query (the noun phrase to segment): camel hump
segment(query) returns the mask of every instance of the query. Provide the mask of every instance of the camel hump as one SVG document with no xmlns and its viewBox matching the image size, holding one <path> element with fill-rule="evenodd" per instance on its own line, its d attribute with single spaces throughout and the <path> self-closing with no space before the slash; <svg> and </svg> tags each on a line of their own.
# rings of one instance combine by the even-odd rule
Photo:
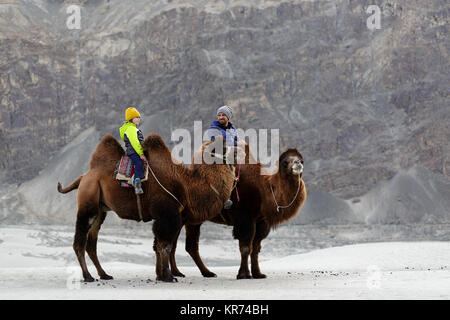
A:
<svg viewBox="0 0 450 320">
<path fill-rule="evenodd" d="M 125 154 L 124 150 L 120 144 L 111 134 L 107 134 L 101 139 L 91 157 L 90 164 L 90 168 L 93 168 L 101 166 L 104 167 L 106 162 L 111 162 L 112 160 L 117 161 L 121 158 L 121 156 Z"/>
</svg>

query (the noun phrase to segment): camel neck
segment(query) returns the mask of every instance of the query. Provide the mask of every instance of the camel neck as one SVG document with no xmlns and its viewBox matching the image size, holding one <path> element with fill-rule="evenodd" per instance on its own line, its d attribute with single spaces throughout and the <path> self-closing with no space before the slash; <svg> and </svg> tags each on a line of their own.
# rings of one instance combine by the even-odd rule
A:
<svg viewBox="0 0 450 320">
<path fill-rule="evenodd" d="M 273 189 L 273 191 L 278 197 L 282 197 L 283 195 L 290 196 L 295 194 L 301 186 L 298 185 L 301 184 L 301 180 L 299 176 L 288 175 L 284 174 L 284 176 L 280 171 L 270 177 L 269 182 Z"/>
<path fill-rule="evenodd" d="M 296 188 L 298 186 L 298 182 L 300 179 L 300 177 L 299 176 L 295 176 L 291 174 L 287 174 L 278 170 L 278 172 L 272 176 L 271 180 L 275 183 L 281 182 L 284 183 L 288 182 L 290 185 Z"/>
</svg>

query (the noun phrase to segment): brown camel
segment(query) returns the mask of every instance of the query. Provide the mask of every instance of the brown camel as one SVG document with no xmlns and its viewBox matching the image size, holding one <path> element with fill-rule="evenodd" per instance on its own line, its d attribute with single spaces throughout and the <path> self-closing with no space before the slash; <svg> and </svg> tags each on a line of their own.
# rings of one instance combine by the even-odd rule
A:
<svg viewBox="0 0 450 320">
<path fill-rule="evenodd" d="M 144 192 L 141 196 L 142 217 L 144 222 L 154 219 L 153 230 L 155 236 L 153 248 L 156 254 L 156 268 L 157 280 L 171 282 L 175 280 L 174 275 L 169 269 L 170 252 L 175 250 L 174 246 L 186 216 L 194 216 L 212 218 L 214 214 L 219 214 L 225 201 L 230 197 L 234 180 L 234 167 L 226 164 L 201 164 L 194 168 L 190 168 L 181 163 L 175 163 L 170 151 L 160 136 L 156 134 L 150 134 L 143 142 L 144 153 L 159 182 L 150 174 L 148 180 L 141 184 Z M 134 188 L 123 188 L 113 176 L 116 164 L 124 154 L 124 150 L 114 136 L 107 134 L 99 143 L 91 157 L 89 170 L 77 179 L 69 186 L 64 188 L 58 182 L 58 192 L 65 193 L 78 188 L 77 200 L 78 204 L 78 209 L 75 234 L 73 247 L 83 272 L 83 277 L 86 282 L 94 281 L 87 268 L 85 258 L 85 250 L 94 264 L 101 279 L 113 279 L 102 268 L 97 256 L 97 240 L 99 230 L 106 216 L 107 211 L 114 211 L 120 218 L 138 221 L 140 220 Z M 202 150 L 210 148 L 214 143 L 208 142 L 202 145 Z M 170 194 L 163 190 L 162 186 L 174 195 L 176 200 Z M 175 276 L 177 271 L 175 267 Z"/>
<path fill-rule="evenodd" d="M 261 164 L 249 164 L 250 152 L 247 144 L 245 164 L 241 164 L 239 181 L 237 185 L 239 200 L 234 188 L 232 195 L 233 207 L 228 210 L 223 210 L 220 215 L 215 215 L 210 221 L 221 224 L 233 226 L 233 237 L 239 240 L 239 247 L 241 255 L 241 264 L 236 279 L 255 278 L 267 278 L 259 269 L 258 255 L 261 249 L 261 241 L 267 237 L 271 229 L 292 218 L 298 213 L 306 198 L 306 188 L 302 178 L 303 166 L 303 156 L 295 149 L 289 149 L 280 155 L 278 162 L 279 171 L 270 175 L 261 175 L 259 170 L 264 169 Z M 201 223 L 192 223 L 188 221 L 185 225 L 186 233 L 186 249 L 197 265 L 203 276 L 208 277 L 217 276 L 204 265 L 199 254 L 198 246 Z M 248 266 L 248 258 L 250 254 L 251 260 L 251 275 Z M 175 263 L 175 258 L 171 259 L 171 263 Z M 171 268 L 176 268 L 176 265 Z"/>
</svg>

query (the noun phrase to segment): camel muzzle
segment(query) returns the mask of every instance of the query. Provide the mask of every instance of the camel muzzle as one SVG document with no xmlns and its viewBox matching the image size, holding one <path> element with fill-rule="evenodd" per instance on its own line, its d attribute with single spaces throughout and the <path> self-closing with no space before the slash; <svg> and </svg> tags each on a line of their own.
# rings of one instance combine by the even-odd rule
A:
<svg viewBox="0 0 450 320">
<path fill-rule="evenodd" d="M 300 162 L 300 164 L 294 164 L 292 168 L 292 172 L 294 175 L 298 175 L 302 173 L 303 171 L 303 166 Z"/>
</svg>

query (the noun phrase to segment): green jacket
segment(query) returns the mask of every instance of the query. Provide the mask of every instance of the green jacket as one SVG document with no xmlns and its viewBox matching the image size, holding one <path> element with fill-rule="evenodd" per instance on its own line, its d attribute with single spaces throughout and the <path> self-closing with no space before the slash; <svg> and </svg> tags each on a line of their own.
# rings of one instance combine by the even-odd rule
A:
<svg viewBox="0 0 450 320">
<path fill-rule="evenodd" d="M 142 132 L 137 128 L 136 124 L 127 121 L 121 126 L 119 130 L 121 139 L 125 142 L 126 152 L 127 155 L 130 155 L 136 152 L 139 156 L 143 155 L 143 149 L 141 144 L 144 139 Z"/>
</svg>

